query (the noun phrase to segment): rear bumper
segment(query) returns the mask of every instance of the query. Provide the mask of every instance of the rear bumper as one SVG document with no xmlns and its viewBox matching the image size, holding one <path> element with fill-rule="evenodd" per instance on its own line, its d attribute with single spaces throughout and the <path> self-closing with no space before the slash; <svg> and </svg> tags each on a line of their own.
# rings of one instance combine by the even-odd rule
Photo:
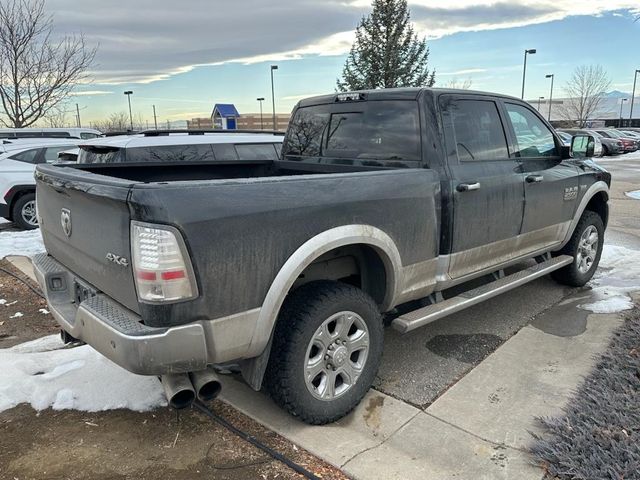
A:
<svg viewBox="0 0 640 480">
<path fill-rule="evenodd" d="M 250 312 L 216 320 L 190 323 L 185 325 L 167 328 L 155 328 L 144 325 L 140 317 L 104 294 L 98 293 L 77 303 L 75 283 L 87 284 L 47 254 L 41 254 L 34 257 L 33 264 L 37 279 L 45 295 L 52 314 L 61 327 L 72 336 L 83 341 L 120 366 L 136 374 L 151 375 L 186 372 L 202 370 L 210 364 L 241 358 L 249 344 L 253 333 L 251 320 L 258 317 Z"/>
</svg>

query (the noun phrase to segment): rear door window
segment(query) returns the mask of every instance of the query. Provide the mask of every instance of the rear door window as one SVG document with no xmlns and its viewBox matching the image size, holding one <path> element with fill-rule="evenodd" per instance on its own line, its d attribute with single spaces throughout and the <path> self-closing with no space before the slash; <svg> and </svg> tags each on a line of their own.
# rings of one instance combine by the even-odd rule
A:
<svg viewBox="0 0 640 480">
<path fill-rule="evenodd" d="M 35 148 L 18 153 L 10 156 L 9 158 L 26 163 L 31 163 L 33 164 L 37 162 L 41 148 Z"/>
<path fill-rule="evenodd" d="M 214 154 L 210 144 L 193 144 L 191 145 L 167 145 L 144 147 L 126 149 L 126 163 L 187 163 L 210 162 L 214 160 Z"/>
<path fill-rule="evenodd" d="M 44 161 L 47 163 L 53 163 L 58 161 L 58 153 L 63 151 L 72 149 L 77 147 L 74 145 L 66 145 L 68 146 L 49 147 L 45 149 L 44 156 Z"/>
<path fill-rule="evenodd" d="M 236 144 L 235 147 L 240 160 L 277 160 L 277 154 L 273 144 Z"/>
<path fill-rule="evenodd" d="M 496 103 L 490 100 L 457 99 L 446 105 L 452 120 L 458 159 L 463 162 L 478 161 L 491 161 L 508 159 L 509 155 L 505 133 Z"/>
<path fill-rule="evenodd" d="M 557 157 L 558 153 L 555 143 L 554 137 L 551 131 L 539 117 L 530 110 L 524 106 L 510 103 L 506 103 L 505 105 L 517 142 L 517 148 L 516 155 L 522 158 Z"/>
</svg>

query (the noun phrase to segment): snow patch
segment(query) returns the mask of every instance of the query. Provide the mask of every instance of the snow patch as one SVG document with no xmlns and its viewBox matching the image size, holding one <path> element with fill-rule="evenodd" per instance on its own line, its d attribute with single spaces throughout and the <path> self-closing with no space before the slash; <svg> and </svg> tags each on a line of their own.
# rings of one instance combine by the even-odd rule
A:
<svg viewBox="0 0 640 480">
<path fill-rule="evenodd" d="M 17 312 L 15 313 L 9 317 L 10 319 L 23 317 L 23 313 L 19 312 Z"/>
<path fill-rule="evenodd" d="M 43 243 L 41 234 L 39 229 L 27 231 L 4 231 L 0 232 L 0 258 L 4 258 L 8 255 L 21 255 L 31 257 L 46 250 Z"/>
<path fill-rule="evenodd" d="M 635 190 L 637 191 L 633 191 L 625 192 L 625 195 L 631 198 L 635 199 L 640 200 L 640 190 Z"/>
<path fill-rule="evenodd" d="M 635 291 L 640 290 L 640 251 L 620 246 L 604 245 L 599 267 L 591 282 L 593 286 L 592 293 L 592 302 L 580 305 L 579 308 L 597 313 L 615 313 L 633 308 L 633 302 L 628 294 Z"/>
<path fill-rule="evenodd" d="M 119 367 L 87 345 L 73 348 L 66 348 L 58 335 L 52 335 L 6 349 L 0 349 L 0 412 L 22 403 L 30 403 L 35 410 L 43 410 L 50 407 L 55 410 L 72 409 L 92 412 L 123 408 L 139 411 L 147 411 L 167 404 L 160 382 L 155 377 L 135 375 Z"/>
</svg>

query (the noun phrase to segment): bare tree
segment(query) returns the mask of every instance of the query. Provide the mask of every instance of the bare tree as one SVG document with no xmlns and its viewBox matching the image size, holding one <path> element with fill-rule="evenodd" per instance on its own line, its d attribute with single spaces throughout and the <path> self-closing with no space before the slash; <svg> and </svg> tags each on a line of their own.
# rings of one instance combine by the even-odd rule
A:
<svg viewBox="0 0 640 480">
<path fill-rule="evenodd" d="M 456 78 L 454 78 L 447 82 L 446 86 L 447 88 L 458 89 L 462 89 L 467 90 L 471 88 L 473 81 L 469 78 L 466 79 L 461 82 Z"/>
<path fill-rule="evenodd" d="M 43 117 L 67 98 L 73 88 L 88 77 L 86 73 L 92 63 L 96 52 L 96 48 L 87 49 L 83 36 L 66 36 L 58 40 L 52 35 L 53 27 L 53 18 L 45 12 L 45 0 L 1 0 L 0 5 L 0 99 L 8 121 L 0 120 L 6 125 L 18 128 L 30 126 Z"/>
<path fill-rule="evenodd" d="M 123 111 L 121 112 L 117 112 L 112 114 L 104 120 L 99 122 L 95 122 L 93 125 L 94 128 L 104 133 L 113 132 L 122 132 L 126 131 L 130 129 L 130 121 L 129 114 Z"/>
<path fill-rule="evenodd" d="M 594 117 L 598 112 L 605 93 L 609 89 L 611 82 L 605 70 L 599 65 L 587 65 L 576 67 L 571 78 L 565 85 L 564 90 L 567 97 L 559 111 L 560 115 L 567 120 L 576 121 L 578 128 L 584 128 L 588 120 Z"/>
<path fill-rule="evenodd" d="M 53 128 L 61 128 L 67 126 L 68 123 L 67 118 L 67 113 L 69 113 L 63 105 L 59 105 L 47 111 L 49 112 L 44 116 L 44 120 L 48 127 Z"/>
</svg>

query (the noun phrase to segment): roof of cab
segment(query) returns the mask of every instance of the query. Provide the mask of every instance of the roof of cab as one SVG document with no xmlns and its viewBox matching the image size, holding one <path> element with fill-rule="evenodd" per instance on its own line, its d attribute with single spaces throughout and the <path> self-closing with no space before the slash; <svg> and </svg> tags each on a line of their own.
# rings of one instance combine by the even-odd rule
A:
<svg viewBox="0 0 640 480">
<path fill-rule="evenodd" d="M 521 101 L 521 99 L 497 93 L 461 89 L 422 87 L 406 87 L 402 88 L 394 88 L 341 92 L 307 98 L 302 100 L 298 103 L 298 107 L 335 103 L 337 99 L 338 95 L 359 94 L 364 94 L 367 100 L 371 101 L 382 100 L 415 100 L 423 92 L 429 92 L 435 95 L 446 94 L 463 94 L 494 96 L 508 99 Z"/>
<path fill-rule="evenodd" d="M 284 137 L 281 135 L 277 135 L 265 133 L 221 133 L 216 133 L 192 135 L 185 133 L 174 133 L 165 135 L 151 136 L 142 134 L 124 135 L 91 139 L 82 142 L 80 146 L 97 146 L 119 148 L 130 148 L 154 146 L 188 145 L 197 144 L 208 144 L 273 143 L 282 143 Z"/>
</svg>

